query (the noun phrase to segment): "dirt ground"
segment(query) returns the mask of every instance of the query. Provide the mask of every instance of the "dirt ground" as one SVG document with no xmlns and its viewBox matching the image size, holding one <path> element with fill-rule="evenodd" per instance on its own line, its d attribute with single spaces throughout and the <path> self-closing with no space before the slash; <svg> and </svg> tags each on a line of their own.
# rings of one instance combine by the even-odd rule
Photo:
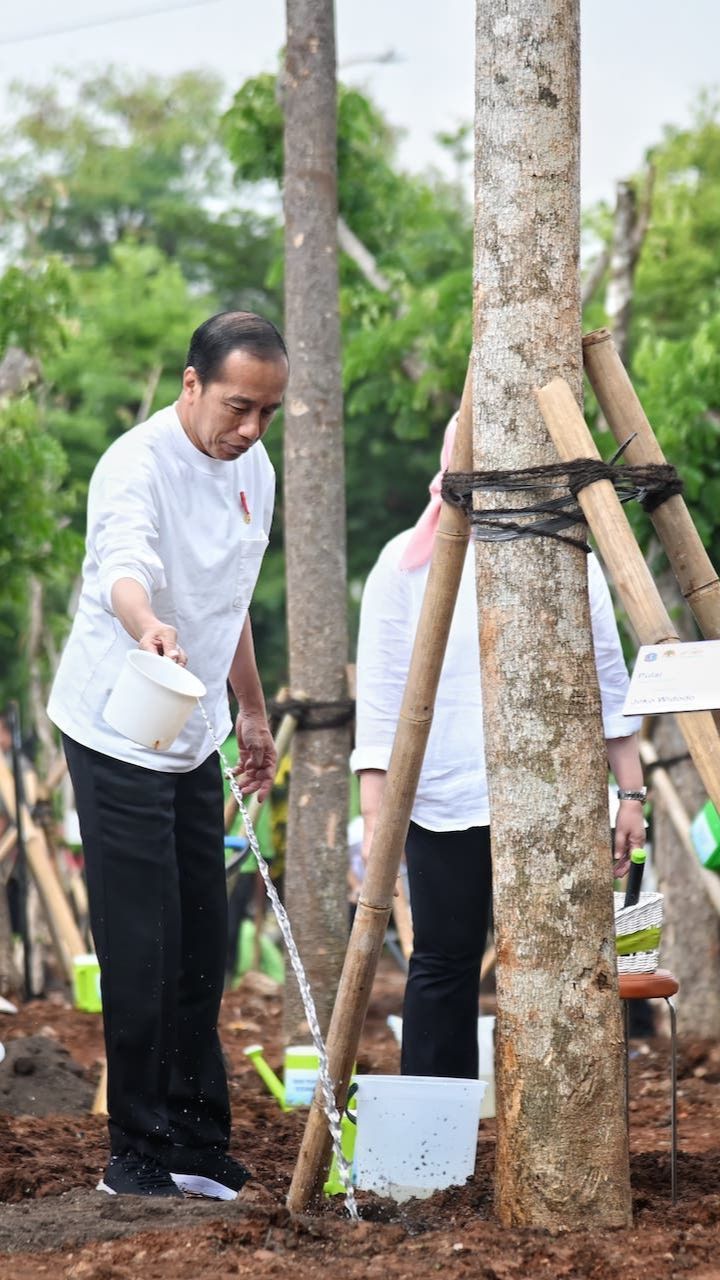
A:
<svg viewBox="0 0 720 1280">
<path fill-rule="evenodd" d="M 60 996 L 23 1006 L 17 1015 L 0 1015 L 0 1035 L 8 1054 L 0 1069 L 0 1280 L 183 1280 L 281 1277 L 412 1280 L 436 1274 L 487 1280 L 525 1280 L 529 1276 L 636 1280 L 646 1272 L 655 1280 L 720 1278 L 720 1045 L 698 1043 L 681 1045 L 679 1095 L 679 1199 L 670 1205 L 667 1040 L 633 1043 L 631 1065 L 631 1134 L 634 1225 L 630 1231 L 550 1234 L 534 1230 L 506 1230 L 493 1216 L 494 1121 L 482 1122 L 475 1175 L 465 1186 L 399 1205 L 360 1192 L 361 1224 L 350 1223 L 339 1198 L 324 1201 L 314 1212 L 291 1218 L 284 1204 L 304 1123 L 304 1113 L 281 1113 L 242 1051 L 249 1043 L 263 1043 L 267 1060 L 279 1070 L 281 1006 L 276 987 L 251 977 L 223 1003 L 223 1039 L 229 1064 L 234 1118 L 233 1150 L 253 1170 L 254 1178 L 237 1201 L 225 1204 L 198 1200 L 149 1202 L 109 1197 L 92 1190 L 105 1162 L 105 1122 L 86 1109 L 101 1069 L 100 1017 L 76 1012 Z M 358 1059 L 359 1071 L 397 1071 L 399 1050 L 386 1025 L 387 1014 L 400 1012 L 403 978 L 388 958 L 378 977 Z"/>
</svg>

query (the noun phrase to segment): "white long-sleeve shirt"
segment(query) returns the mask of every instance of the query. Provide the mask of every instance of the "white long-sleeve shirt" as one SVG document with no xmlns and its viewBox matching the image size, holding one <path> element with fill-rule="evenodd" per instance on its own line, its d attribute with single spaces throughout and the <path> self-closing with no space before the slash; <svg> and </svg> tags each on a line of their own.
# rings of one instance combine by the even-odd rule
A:
<svg viewBox="0 0 720 1280">
<path fill-rule="evenodd" d="M 231 730 L 226 682 L 268 541 L 274 501 L 274 471 L 261 442 L 233 461 L 216 460 L 200 452 L 189 440 L 172 405 L 117 439 L 98 462 L 89 487 L 86 548 L 82 588 L 77 610 L 50 696 L 47 714 L 64 733 L 87 747 L 122 760 L 165 772 L 186 772 L 198 766 L 214 749 L 199 709 L 194 710 L 182 732 L 166 752 L 155 752 L 129 741 L 106 724 L 101 714 L 128 652 L 137 645 L 113 613 L 111 591 L 118 579 L 129 577 L 144 586 L 156 617 L 177 629 L 179 642 L 188 655 L 188 667 L 208 688 L 204 704 L 219 740 Z"/>
<path fill-rule="evenodd" d="M 412 820 L 430 831 L 461 830 L 490 824 L 484 744 L 473 545 L 466 556 L 436 698 L 434 714 L 412 813 Z M 365 769 L 387 770 L 430 565 L 403 572 L 398 566 L 413 530 L 406 531 L 388 543 L 368 577 L 362 599 L 357 661 L 356 745 L 350 763 L 355 773 Z M 593 639 L 605 738 L 628 736 L 640 728 L 641 719 L 621 715 L 628 681 L 608 586 L 595 555 L 588 555 L 588 581 Z"/>
</svg>

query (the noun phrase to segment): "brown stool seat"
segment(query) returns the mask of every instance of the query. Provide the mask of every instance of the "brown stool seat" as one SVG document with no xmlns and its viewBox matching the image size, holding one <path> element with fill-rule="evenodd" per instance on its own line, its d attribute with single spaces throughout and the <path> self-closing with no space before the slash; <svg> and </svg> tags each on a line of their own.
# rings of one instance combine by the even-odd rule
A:
<svg viewBox="0 0 720 1280">
<path fill-rule="evenodd" d="M 627 973 L 619 975 L 619 994 L 622 999 L 636 999 L 667 998 L 677 993 L 679 989 L 679 983 L 668 970 L 659 969 L 651 973 Z"/>
</svg>

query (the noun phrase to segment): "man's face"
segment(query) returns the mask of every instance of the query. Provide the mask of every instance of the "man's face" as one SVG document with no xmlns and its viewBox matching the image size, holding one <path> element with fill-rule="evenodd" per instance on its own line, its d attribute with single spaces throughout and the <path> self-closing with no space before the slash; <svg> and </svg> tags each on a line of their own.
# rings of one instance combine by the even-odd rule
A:
<svg viewBox="0 0 720 1280">
<path fill-rule="evenodd" d="M 236 349 L 227 356 L 217 379 L 203 384 L 192 367 L 185 368 L 183 379 L 183 389 L 177 406 L 180 418 L 191 440 L 200 451 L 217 460 L 230 461 L 242 455 L 264 435 L 282 401 L 288 381 L 288 364 L 283 356 L 270 360 L 261 360 L 243 349 Z"/>
</svg>

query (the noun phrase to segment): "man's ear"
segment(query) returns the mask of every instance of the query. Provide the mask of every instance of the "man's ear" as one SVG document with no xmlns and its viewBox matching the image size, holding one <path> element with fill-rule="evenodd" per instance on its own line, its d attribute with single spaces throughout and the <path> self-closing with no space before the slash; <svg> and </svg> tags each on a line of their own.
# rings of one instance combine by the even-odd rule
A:
<svg viewBox="0 0 720 1280">
<path fill-rule="evenodd" d="M 188 396 L 188 398 L 193 399 L 200 395 L 202 388 L 201 382 L 194 367 L 188 365 L 183 372 L 182 386 L 184 391 Z"/>
</svg>

